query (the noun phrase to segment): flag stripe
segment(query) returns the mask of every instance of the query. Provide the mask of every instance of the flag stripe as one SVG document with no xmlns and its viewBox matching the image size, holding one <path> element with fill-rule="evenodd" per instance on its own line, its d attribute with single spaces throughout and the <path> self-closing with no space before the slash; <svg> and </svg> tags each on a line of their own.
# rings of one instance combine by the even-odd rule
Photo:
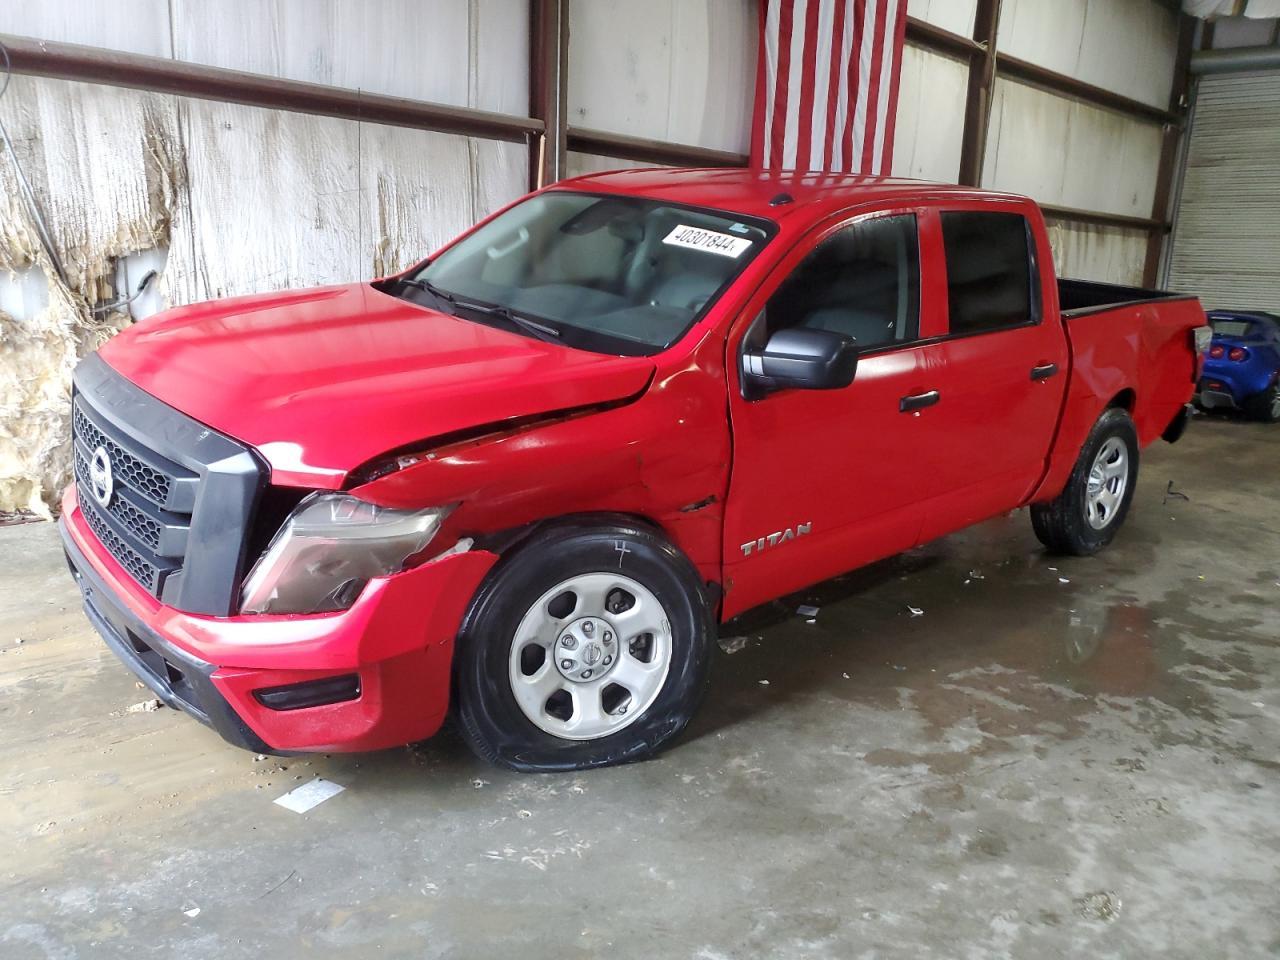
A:
<svg viewBox="0 0 1280 960">
<path fill-rule="evenodd" d="M 770 170 L 887 174 L 891 168 L 905 26 L 905 0 L 761 0 L 755 109 L 751 137 L 752 164 Z"/>
<path fill-rule="evenodd" d="M 870 62 L 867 72 L 869 80 L 867 87 L 865 122 L 861 127 L 863 134 L 862 155 L 860 169 L 867 173 L 879 173 L 874 164 L 876 140 L 880 132 L 878 128 L 880 95 L 881 90 L 884 53 L 884 34 L 886 27 L 885 15 L 887 11 L 888 0 L 876 0 L 876 21 L 878 28 L 872 36 Z"/>
<path fill-rule="evenodd" d="M 778 78 L 790 78 L 790 67 L 793 2 L 778 3 L 775 67 L 774 76 L 766 80 L 773 93 L 771 108 L 772 123 L 766 146 L 769 168 L 780 169 L 782 147 L 785 134 L 789 82 L 778 82 Z"/>
<path fill-rule="evenodd" d="M 883 150 L 880 173 L 886 176 L 890 174 L 892 169 L 896 130 L 896 118 L 898 109 L 906 23 L 905 11 L 899 4 L 895 10 L 896 28 L 892 48 L 893 54 L 890 77 L 888 82 L 889 92 L 888 104 L 884 110 L 887 121 L 884 127 Z"/>
<path fill-rule="evenodd" d="M 810 164 L 810 154 L 814 131 L 812 122 L 800 122 L 800 118 L 812 118 L 814 114 L 814 100 L 816 80 L 818 49 L 821 40 L 818 31 L 819 14 L 824 0 L 808 0 L 802 39 L 802 51 L 800 75 L 800 95 L 797 113 L 797 133 L 795 154 L 786 158 L 789 167 L 798 168 Z"/>
<path fill-rule="evenodd" d="M 789 61 L 789 73 L 785 133 L 780 161 L 784 169 L 794 169 L 801 114 L 800 103 L 802 80 L 804 72 L 804 50 L 807 38 L 804 27 L 808 6 L 820 0 L 792 0 L 793 8 Z"/>
<path fill-rule="evenodd" d="M 843 58 L 847 55 L 846 28 L 846 4 L 837 0 L 830 3 L 833 9 L 832 42 L 830 61 L 828 67 L 826 110 L 823 141 L 822 159 L 817 169 L 827 171 L 831 170 L 832 160 L 832 149 L 834 141 L 841 86 L 841 72 L 845 62 Z"/>
</svg>

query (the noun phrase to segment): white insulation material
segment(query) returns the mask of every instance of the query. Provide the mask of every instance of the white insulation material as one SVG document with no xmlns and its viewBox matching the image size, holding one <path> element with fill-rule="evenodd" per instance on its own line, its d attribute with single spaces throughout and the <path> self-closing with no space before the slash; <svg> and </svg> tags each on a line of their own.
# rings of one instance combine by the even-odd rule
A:
<svg viewBox="0 0 1280 960">
<path fill-rule="evenodd" d="M 758 0 L 570 0 L 570 38 L 568 92 L 568 123 L 575 126 L 744 153 L 748 151 L 758 43 Z"/>
<path fill-rule="evenodd" d="M 91 85 L 15 76 L 0 111 L 44 212 L 69 278 L 65 286 L 56 278 L 19 196 L 11 162 L 1 157 L 0 302 L 12 310 L 0 316 L 0 511 L 27 510 L 46 515 L 68 478 L 69 377 L 76 361 L 129 320 L 123 313 L 90 314 L 90 304 L 112 301 L 121 258 L 158 261 L 168 247 L 156 291 L 169 305 L 253 292 L 368 278 L 400 269 L 419 259 L 478 219 L 524 193 L 528 158 L 524 146 Z M 45 277 L 47 304 L 32 289 L 37 270 Z"/>
<path fill-rule="evenodd" d="M 24 310 L 0 315 L 0 511 L 25 510 L 46 515 L 68 473 L 67 423 L 70 374 L 78 356 L 95 348 L 126 319 L 119 313 L 90 313 L 90 303 L 111 300 L 110 276 L 117 256 L 166 243 L 175 203 L 183 189 L 177 130 L 172 107 L 165 98 L 132 93 L 125 95 L 107 88 L 14 77 L 0 106 L 0 115 L 52 229 L 68 283 L 61 282 L 39 240 L 35 223 L 21 197 L 13 165 L 6 154 L 0 166 L 0 284 L 22 288 Z M 46 279 L 43 297 L 32 291 L 37 270 Z"/>
</svg>

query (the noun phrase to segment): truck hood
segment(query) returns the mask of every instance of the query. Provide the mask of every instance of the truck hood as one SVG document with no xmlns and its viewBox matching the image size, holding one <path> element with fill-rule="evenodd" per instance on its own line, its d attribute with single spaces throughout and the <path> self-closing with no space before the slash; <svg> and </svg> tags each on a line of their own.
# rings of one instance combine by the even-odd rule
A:
<svg viewBox="0 0 1280 960">
<path fill-rule="evenodd" d="M 255 447 L 271 466 L 273 482 L 331 488 L 340 486 L 348 471 L 390 450 L 438 436 L 513 419 L 621 400 L 643 392 L 655 369 L 648 358 L 600 355 L 538 340 L 408 303 L 362 283 L 209 302 L 171 310 L 125 330 L 101 348 L 101 357 L 118 372 L 150 394 L 209 427 Z"/>
</svg>

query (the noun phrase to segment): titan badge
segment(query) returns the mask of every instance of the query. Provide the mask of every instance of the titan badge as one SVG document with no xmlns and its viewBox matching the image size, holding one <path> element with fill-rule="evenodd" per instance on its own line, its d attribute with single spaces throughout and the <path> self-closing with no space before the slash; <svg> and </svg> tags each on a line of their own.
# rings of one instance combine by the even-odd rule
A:
<svg viewBox="0 0 1280 960">
<path fill-rule="evenodd" d="M 740 545 L 744 557 L 752 556 L 753 552 L 757 554 L 769 547 L 777 546 L 801 536 L 811 533 L 812 522 L 799 523 L 793 528 L 787 528 L 783 531 L 774 533 Z"/>
</svg>

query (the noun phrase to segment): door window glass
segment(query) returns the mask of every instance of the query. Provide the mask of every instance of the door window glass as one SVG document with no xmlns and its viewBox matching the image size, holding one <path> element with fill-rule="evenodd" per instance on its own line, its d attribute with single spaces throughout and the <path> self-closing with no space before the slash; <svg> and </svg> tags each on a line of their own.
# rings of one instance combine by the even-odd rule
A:
<svg viewBox="0 0 1280 960">
<path fill-rule="evenodd" d="M 1027 220 L 1020 214 L 963 212 L 943 212 L 941 218 L 947 270 L 950 333 L 964 335 L 1029 323 L 1036 319 L 1033 298 L 1031 246 Z"/>
<path fill-rule="evenodd" d="M 821 242 L 782 283 L 769 300 L 765 309 L 767 333 L 786 328 L 807 328 L 835 331 L 852 337 L 860 348 L 867 349 L 916 340 L 919 327 L 919 260 L 916 218 L 912 215 L 896 215 L 865 220 L 843 228 Z"/>
</svg>

